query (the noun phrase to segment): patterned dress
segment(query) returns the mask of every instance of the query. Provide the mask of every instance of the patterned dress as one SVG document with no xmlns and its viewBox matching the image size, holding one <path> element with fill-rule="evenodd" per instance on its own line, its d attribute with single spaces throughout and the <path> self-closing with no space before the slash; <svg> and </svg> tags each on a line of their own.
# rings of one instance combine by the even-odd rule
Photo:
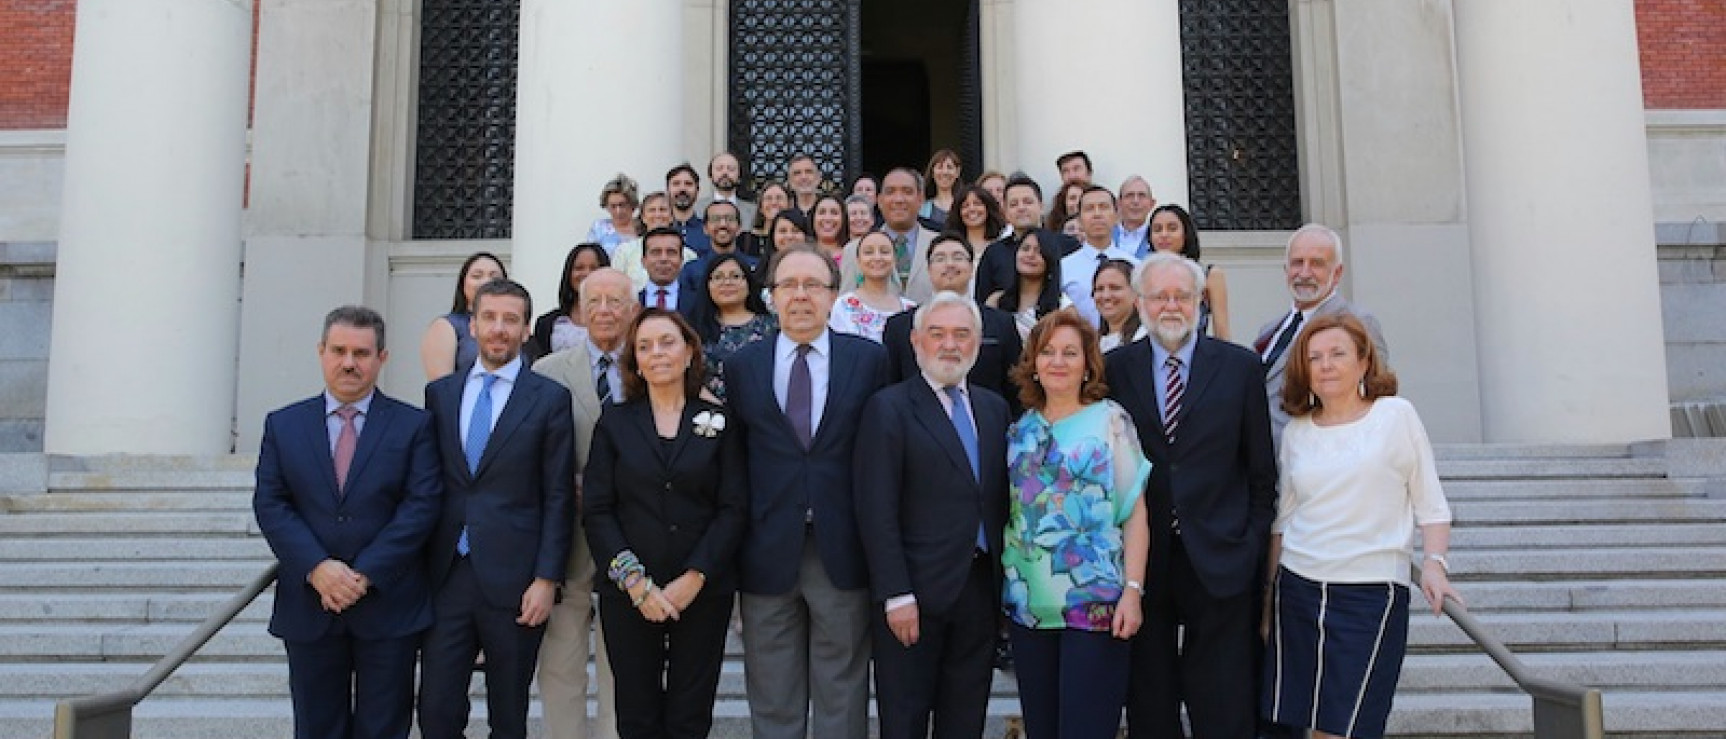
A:
<svg viewBox="0 0 1726 739">
<path fill-rule="evenodd" d="M 830 315 L 829 328 L 837 332 L 847 333 L 863 337 L 878 343 L 882 343 L 882 335 L 887 319 L 896 314 L 916 307 L 916 303 L 902 297 L 897 298 L 902 306 L 898 311 L 880 311 L 867 304 L 854 292 L 846 292 L 837 299 Z"/>
<path fill-rule="evenodd" d="M 777 317 L 770 313 L 755 316 L 745 323 L 732 326 L 721 325 L 717 341 L 703 346 L 704 358 L 708 371 L 707 387 L 722 403 L 726 398 L 724 375 L 724 361 L 737 351 L 750 343 L 761 340 L 778 328 Z"/>
<path fill-rule="evenodd" d="M 1116 604 L 1125 588 L 1123 528 L 1148 480 L 1152 464 L 1144 457 L 1130 415 L 1113 401 L 1102 400 L 1052 424 L 1036 410 L 1029 411 L 1009 429 L 1008 456 L 1011 501 L 1002 559 L 1005 573 L 1003 609 L 1016 624 L 1033 629 L 1065 628 L 1109 632 Z"/>
</svg>

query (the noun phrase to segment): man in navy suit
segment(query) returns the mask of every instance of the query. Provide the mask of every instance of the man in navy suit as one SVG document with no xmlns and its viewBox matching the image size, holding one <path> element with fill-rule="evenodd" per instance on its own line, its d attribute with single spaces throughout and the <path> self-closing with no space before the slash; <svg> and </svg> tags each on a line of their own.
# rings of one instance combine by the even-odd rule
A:
<svg viewBox="0 0 1726 739">
<path fill-rule="evenodd" d="M 886 382 L 886 352 L 872 341 L 826 329 L 840 276 L 833 260 L 804 245 L 776 253 L 767 276 L 781 331 L 740 350 L 726 362 L 728 400 L 748 451 L 750 523 L 741 547 L 740 606 L 745 644 L 745 675 L 754 737 L 758 739 L 801 739 L 811 733 L 824 739 L 861 739 L 867 735 L 868 667 L 870 650 L 868 577 L 852 497 L 853 442 L 865 401 Z"/>
<path fill-rule="evenodd" d="M 505 739 L 525 737 L 530 683 L 558 584 L 564 581 L 575 513 L 571 395 L 563 386 L 524 368 L 520 349 L 527 338 L 532 308 L 528 292 L 516 282 L 498 279 L 476 290 L 470 327 L 480 347 L 477 362 L 427 385 L 426 402 L 435 424 L 445 490 L 444 505 L 427 549 L 428 567 L 434 587 L 436 616 L 423 647 L 418 725 L 425 739 L 448 739 L 464 736 L 469 714 L 468 685 L 475 658 L 483 648 L 490 736 Z"/>
<path fill-rule="evenodd" d="M 412 717 L 414 665 L 421 632 L 432 623 L 430 591 L 419 553 L 436 519 L 441 492 L 436 448 L 429 414 L 378 393 L 374 385 L 386 359 L 384 319 L 369 308 L 346 305 L 327 314 L 318 351 L 326 388 L 323 393 L 268 414 L 257 465 L 254 508 L 260 529 L 280 562 L 270 632 L 285 641 L 297 737 L 399 738 L 408 736 Z"/>
<path fill-rule="evenodd" d="M 1264 557 L 1274 512 L 1277 475 L 1261 361 L 1250 350 L 1195 333 L 1197 302 L 1204 289 L 1204 270 L 1195 261 L 1162 251 L 1148 256 L 1135 273 L 1138 308 L 1153 340 L 1132 343 L 1108 354 L 1105 373 L 1112 397 L 1131 414 L 1153 467 L 1145 498 L 1152 528 L 1143 627 L 1133 639 L 1127 718 L 1130 737 L 1184 737 L 1181 712 L 1184 703 L 1194 736 L 1249 739 L 1254 735 L 1257 675 L 1253 671 L 1253 649 L 1257 637 L 1253 590 Z"/>
<path fill-rule="evenodd" d="M 915 312 L 912 338 L 920 373 L 877 393 L 865 407 L 855 451 L 856 503 L 873 593 L 875 681 L 881 738 L 924 739 L 933 725 L 936 738 L 978 737 L 984 732 L 1000 601 L 1002 535 L 1007 513 L 1006 433 L 1009 422 L 1008 404 L 996 393 L 966 380 L 978 354 L 983 325 L 976 304 L 957 292 L 943 291 Z"/>
</svg>

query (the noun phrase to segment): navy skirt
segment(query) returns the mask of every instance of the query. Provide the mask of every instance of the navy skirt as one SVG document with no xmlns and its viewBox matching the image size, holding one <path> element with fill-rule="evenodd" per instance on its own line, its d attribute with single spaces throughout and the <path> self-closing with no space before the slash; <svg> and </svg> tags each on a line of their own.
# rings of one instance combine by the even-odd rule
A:
<svg viewBox="0 0 1726 739">
<path fill-rule="evenodd" d="M 1274 616 L 1265 657 L 1265 684 L 1261 714 L 1280 724 L 1310 728 L 1336 735 L 1364 739 L 1383 736 L 1406 650 L 1410 594 L 1408 587 L 1394 583 L 1342 584 L 1315 582 L 1280 567 L 1272 590 Z"/>
</svg>

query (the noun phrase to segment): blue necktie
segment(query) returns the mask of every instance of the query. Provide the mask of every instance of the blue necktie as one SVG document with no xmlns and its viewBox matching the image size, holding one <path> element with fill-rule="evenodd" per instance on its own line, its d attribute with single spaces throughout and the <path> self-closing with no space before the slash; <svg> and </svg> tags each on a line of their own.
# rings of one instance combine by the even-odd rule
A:
<svg viewBox="0 0 1726 739">
<path fill-rule="evenodd" d="M 464 447 L 464 454 L 471 473 L 476 473 L 491 433 L 492 417 L 492 405 L 491 390 L 497 378 L 496 374 L 484 373 L 482 387 L 474 405 Z M 457 553 L 464 556 L 469 554 L 468 532 L 464 524 L 457 546 Z"/>
<path fill-rule="evenodd" d="M 951 386 L 944 388 L 952 403 L 951 420 L 965 450 L 974 478 L 980 483 L 980 466 L 978 441 L 964 397 L 958 386 Z M 988 542 L 983 525 L 980 523 L 977 538 L 977 548 L 982 551 L 988 551 Z"/>
</svg>

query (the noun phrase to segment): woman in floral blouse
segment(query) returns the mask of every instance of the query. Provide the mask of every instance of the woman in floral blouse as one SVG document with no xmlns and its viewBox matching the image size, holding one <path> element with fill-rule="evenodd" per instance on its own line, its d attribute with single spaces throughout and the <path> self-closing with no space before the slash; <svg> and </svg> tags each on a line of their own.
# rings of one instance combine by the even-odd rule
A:
<svg viewBox="0 0 1726 739">
<path fill-rule="evenodd" d="M 836 300 L 829 318 L 829 327 L 836 332 L 854 334 L 881 344 L 885 323 L 892 315 L 916 307 L 915 303 L 901 296 L 897 277 L 895 251 L 892 239 L 883 232 L 875 231 L 863 236 L 856 251 L 861 282 L 856 288 L 840 295 Z"/>
<path fill-rule="evenodd" d="M 722 401 L 726 398 L 724 379 L 724 362 L 735 352 L 748 344 L 762 339 L 778 328 L 777 319 L 767 308 L 761 297 L 762 288 L 756 274 L 737 253 L 714 255 L 708 262 L 703 285 L 705 289 L 692 297 L 695 301 L 688 317 L 701 340 L 704 359 L 709 370 L 706 388 Z"/>
<path fill-rule="evenodd" d="M 1149 544 L 1147 517 L 1142 493 L 1151 470 L 1127 411 L 1107 399 L 1096 330 L 1071 311 L 1057 311 L 1042 318 L 1029 334 L 1025 353 L 1012 373 L 1028 412 L 1009 429 L 1008 454 L 1011 500 L 1002 556 L 1005 578 L 1002 604 L 1007 614 L 1026 733 L 1029 739 L 1115 737 L 1128 686 L 1130 638 L 1142 624 L 1141 598 Z"/>
</svg>

